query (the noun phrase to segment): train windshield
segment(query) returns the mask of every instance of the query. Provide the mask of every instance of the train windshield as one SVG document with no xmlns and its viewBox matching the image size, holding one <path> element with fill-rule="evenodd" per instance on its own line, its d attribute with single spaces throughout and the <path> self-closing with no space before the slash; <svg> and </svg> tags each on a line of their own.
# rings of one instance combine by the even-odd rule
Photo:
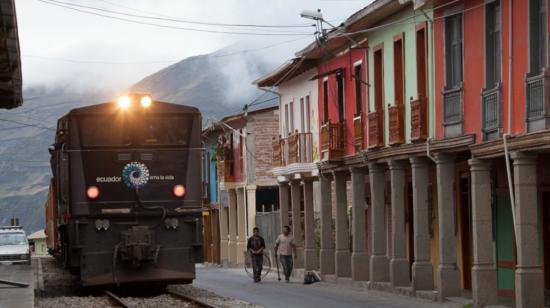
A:
<svg viewBox="0 0 550 308">
<path fill-rule="evenodd" d="M 187 116 L 139 116 L 128 118 L 122 118 L 116 116 L 97 116 L 83 117 L 80 122 L 80 132 L 81 144 L 85 147 L 108 146 L 120 146 L 139 145 L 143 146 L 152 145 L 172 145 L 185 146 L 189 145 L 192 126 L 192 118 Z"/>
<path fill-rule="evenodd" d="M 135 127 L 137 143 L 141 145 L 181 145 L 185 146 L 189 144 L 192 124 L 192 120 L 190 117 L 176 116 L 166 116 L 160 117 L 144 117 L 142 123 L 138 123 Z"/>
<path fill-rule="evenodd" d="M 119 146 L 130 145 L 131 141 L 131 136 L 126 128 L 125 121 L 117 116 L 87 116 L 81 118 L 79 123 L 81 143 L 83 147 L 94 146 Z"/>
</svg>

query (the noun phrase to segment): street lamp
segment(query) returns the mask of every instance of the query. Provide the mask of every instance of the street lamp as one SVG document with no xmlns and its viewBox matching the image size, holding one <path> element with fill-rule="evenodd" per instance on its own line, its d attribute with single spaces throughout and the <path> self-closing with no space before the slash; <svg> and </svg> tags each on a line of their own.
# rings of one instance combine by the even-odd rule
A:
<svg viewBox="0 0 550 308">
<path fill-rule="evenodd" d="M 301 17 L 318 21 L 323 21 L 322 13 L 321 12 L 319 8 L 317 11 L 307 10 L 302 11 L 300 14 Z"/>
</svg>

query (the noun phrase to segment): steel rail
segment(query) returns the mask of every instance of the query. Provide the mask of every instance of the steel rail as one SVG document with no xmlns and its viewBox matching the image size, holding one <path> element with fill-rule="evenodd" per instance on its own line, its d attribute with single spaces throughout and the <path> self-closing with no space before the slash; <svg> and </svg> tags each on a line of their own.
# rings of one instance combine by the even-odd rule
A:
<svg viewBox="0 0 550 308">
<path fill-rule="evenodd" d="M 131 306 L 127 303 L 124 300 L 113 293 L 109 291 L 105 291 L 105 295 L 107 296 L 113 301 L 120 306 L 126 308 L 131 308 Z"/>
<path fill-rule="evenodd" d="M 198 305 L 198 306 L 206 308 L 219 308 L 219 306 L 213 305 L 208 303 L 204 301 L 188 295 L 184 294 L 183 293 L 171 290 L 167 290 L 166 292 L 171 295 L 179 298 L 184 299 Z"/>
</svg>

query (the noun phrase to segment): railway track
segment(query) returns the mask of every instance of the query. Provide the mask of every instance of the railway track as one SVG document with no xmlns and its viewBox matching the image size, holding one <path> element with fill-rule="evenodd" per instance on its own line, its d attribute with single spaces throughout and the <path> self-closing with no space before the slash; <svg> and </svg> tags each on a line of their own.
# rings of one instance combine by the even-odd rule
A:
<svg viewBox="0 0 550 308">
<path fill-rule="evenodd" d="M 116 304 L 124 308 L 131 308 L 131 306 L 125 301 L 124 300 L 113 293 L 109 291 L 105 291 L 105 295 L 110 299 Z"/>
<path fill-rule="evenodd" d="M 183 299 L 191 302 L 199 306 L 199 307 L 208 308 L 219 308 L 219 306 L 213 305 L 199 299 L 180 292 L 175 291 L 171 290 L 167 290 L 167 293 L 173 296 L 174 297 Z"/>
<path fill-rule="evenodd" d="M 219 308 L 218 306 L 210 304 L 204 301 L 199 299 L 177 291 L 167 290 L 167 294 L 174 298 L 184 301 L 187 303 L 191 303 L 198 307 L 209 308 Z M 134 308 L 140 305 L 134 305 L 129 301 L 124 299 L 109 291 L 105 291 L 105 295 L 115 304 L 120 307 L 127 308 Z M 147 301 L 147 299 L 141 299 L 141 301 Z"/>
</svg>

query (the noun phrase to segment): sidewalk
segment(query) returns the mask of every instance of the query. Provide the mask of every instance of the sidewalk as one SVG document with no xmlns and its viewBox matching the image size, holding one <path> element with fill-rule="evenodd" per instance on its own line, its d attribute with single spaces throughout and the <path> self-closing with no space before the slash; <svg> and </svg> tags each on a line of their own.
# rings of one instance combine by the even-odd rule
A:
<svg viewBox="0 0 550 308">
<path fill-rule="evenodd" d="M 268 307 L 313 307 L 317 308 L 330 307 L 370 307 L 374 308 L 381 307 L 419 307 L 463 307 L 463 305 L 448 302 L 440 303 L 390 293 L 344 286 L 339 286 L 335 284 L 324 282 L 317 283 L 310 285 L 304 285 L 301 280 L 294 279 L 290 283 L 278 282 L 276 274 L 272 273 L 260 283 L 255 283 L 246 274 L 243 268 L 225 268 L 197 265 L 197 278 L 193 284 L 198 287 L 210 290 L 222 296 L 237 298 L 251 303 Z"/>
</svg>

